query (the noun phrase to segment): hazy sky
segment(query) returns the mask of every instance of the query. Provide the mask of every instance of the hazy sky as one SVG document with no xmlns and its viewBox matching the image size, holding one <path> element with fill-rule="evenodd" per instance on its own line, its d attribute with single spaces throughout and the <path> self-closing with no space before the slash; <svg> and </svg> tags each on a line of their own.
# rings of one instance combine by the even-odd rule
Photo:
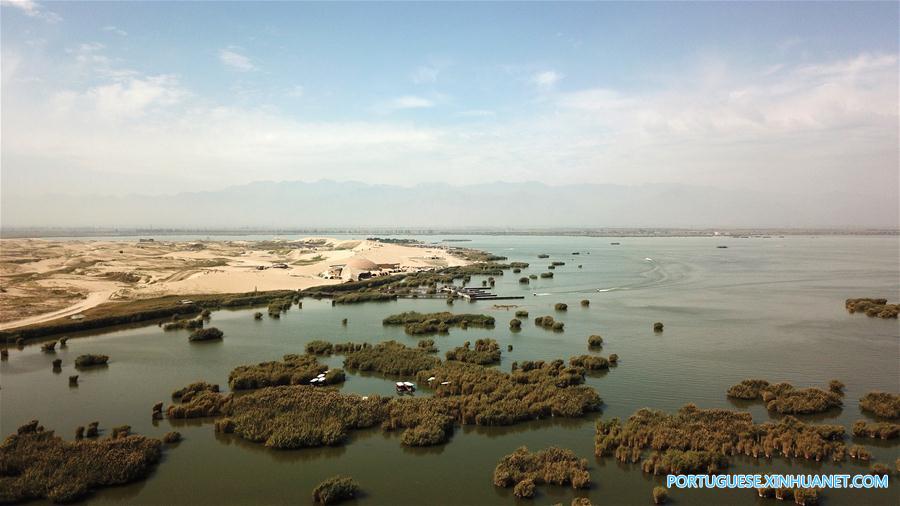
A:
<svg viewBox="0 0 900 506">
<path fill-rule="evenodd" d="M 355 180 L 372 183 L 411 184 L 423 182 L 538 181 L 549 183 L 682 183 L 735 189 L 819 192 L 847 191 L 898 199 L 898 3 L 546 3 L 105 3 L 2 1 L 2 191 L 20 196 L 38 192 L 91 193 L 162 193 L 219 188 L 259 180 Z"/>
</svg>

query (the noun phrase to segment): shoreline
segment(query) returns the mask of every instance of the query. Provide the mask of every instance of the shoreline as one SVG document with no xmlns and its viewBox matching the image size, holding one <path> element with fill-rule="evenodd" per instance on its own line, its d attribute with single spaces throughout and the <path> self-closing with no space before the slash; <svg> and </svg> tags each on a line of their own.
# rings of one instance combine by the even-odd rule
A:
<svg viewBox="0 0 900 506">
<path fill-rule="evenodd" d="M 305 289 L 342 283 L 359 273 L 335 277 L 343 265 L 362 262 L 367 266 L 362 275 L 377 277 L 393 273 L 415 272 L 470 264 L 486 254 L 469 249 L 367 240 L 352 241 L 330 238 L 310 237 L 296 240 L 224 241 L 88 240 L 4 239 L 0 253 L 0 307 L 7 317 L 0 321 L 0 331 L 8 332 L 66 318 L 76 322 L 90 310 L 99 306 L 160 299 L 171 296 L 187 299 L 202 297 Z"/>
</svg>

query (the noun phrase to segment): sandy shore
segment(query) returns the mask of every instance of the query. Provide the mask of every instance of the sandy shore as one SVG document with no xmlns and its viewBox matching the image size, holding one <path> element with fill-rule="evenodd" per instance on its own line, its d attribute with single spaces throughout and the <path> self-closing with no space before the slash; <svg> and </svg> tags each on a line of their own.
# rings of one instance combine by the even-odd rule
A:
<svg viewBox="0 0 900 506">
<path fill-rule="evenodd" d="M 391 244 L 365 240 L 345 241 L 327 238 L 309 238 L 293 241 L 202 241 L 180 242 L 163 241 L 141 242 L 136 238 L 130 241 L 64 241 L 29 239 L 5 239 L 0 242 L 0 330 L 8 329 L 72 315 L 105 302 L 141 299 L 175 294 L 232 293 L 285 289 L 302 289 L 318 285 L 340 283 L 320 276 L 330 265 L 343 263 L 353 257 L 364 258 L 380 264 L 398 263 L 402 269 L 419 269 L 467 264 L 466 260 L 451 255 L 442 248 Z M 287 268 L 270 268 L 277 263 L 287 264 Z"/>
</svg>

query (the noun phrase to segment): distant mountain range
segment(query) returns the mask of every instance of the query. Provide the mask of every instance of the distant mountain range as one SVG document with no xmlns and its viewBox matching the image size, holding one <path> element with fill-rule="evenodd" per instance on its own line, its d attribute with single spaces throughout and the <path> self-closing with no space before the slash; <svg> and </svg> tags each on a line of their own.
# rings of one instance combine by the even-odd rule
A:
<svg viewBox="0 0 900 506">
<path fill-rule="evenodd" d="M 132 195 L 57 195 L 23 196 L 4 193 L 0 206 L 2 227 L 204 227 L 227 228 L 256 227 L 406 227 L 429 228 L 490 227 L 527 228 L 584 227 L 668 227 L 897 228 L 900 220 L 895 188 L 878 197 L 851 193 L 807 194 L 765 193 L 673 184 L 652 184 L 636 186 L 581 184 L 550 186 L 539 183 L 493 183 L 458 186 L 443 184 L 421 184 L 410 187 L 333 181 L 295 182 L 257 182 L 215 191 L 183 192 L 164 196 Z"/>
</svg>

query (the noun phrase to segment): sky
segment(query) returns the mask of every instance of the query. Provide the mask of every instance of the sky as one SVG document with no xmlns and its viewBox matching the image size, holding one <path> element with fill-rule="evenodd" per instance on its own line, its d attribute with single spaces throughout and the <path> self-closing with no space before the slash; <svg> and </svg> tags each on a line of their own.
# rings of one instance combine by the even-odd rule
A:
<svg viewBox="0 0 900 506">
<path fill-rule="evenodd" d="M 346 181 L 409 186 L 422 183 L 540 182 L 552 185 L 590 183 L 629 185 L 677 184 L 822 195 L 841 191 L 897 204 L 898 194 L 898 41 L 898 2 L 616 3 L 525 3 L 51 2 L 1 0 L 2 89 L 0 177 L 3 198 L 52 193 L 74 195 L 171 194 L 183 191 L 216 190 L 257 181 Z"/>
</svg>

